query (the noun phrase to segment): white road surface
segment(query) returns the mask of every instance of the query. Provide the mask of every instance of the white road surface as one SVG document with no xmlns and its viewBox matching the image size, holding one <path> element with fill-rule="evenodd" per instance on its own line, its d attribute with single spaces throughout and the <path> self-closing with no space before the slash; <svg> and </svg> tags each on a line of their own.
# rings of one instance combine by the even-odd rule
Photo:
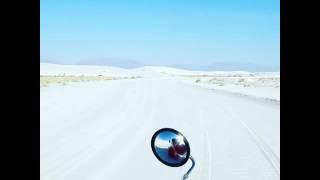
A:
<svg viewBox="0 0 320 180">
<path fill-rule="evenodd" d="M 278 104 L 262 100 L 229 94 L 194 86 L 169 77 L 157 77 L 137 79 L 91 82 L 70 84 L 66 86 L 53 86 L 40 89 L 41 131 L 41 180 L 126 180 L 130 179 L 141 180 L 179 180 L 191 165 L 190 161 L 183 166 L 174 168 L 166 166 L 157 160 L 152 152 L 150 143 L 153 133 L 160 128 L 169 127 L 181 131 L 189 141 L 191 148 L 191 155 L 196 159 L 196 165 L 189 177 L 190 180 L 279 180 L 280 170 L 280 109 Z"/>
</svg>

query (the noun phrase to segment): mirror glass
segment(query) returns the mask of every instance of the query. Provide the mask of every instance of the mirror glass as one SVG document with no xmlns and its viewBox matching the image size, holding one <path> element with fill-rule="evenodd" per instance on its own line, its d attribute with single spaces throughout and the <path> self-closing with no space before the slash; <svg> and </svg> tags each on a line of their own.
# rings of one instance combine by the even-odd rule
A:
<svg viewBox="0 0 320 180">
<path fill-rule="evenodd" d="M 185 137 L 179 132 L 173 129 L 169 128 L 165 128 L 159 130 L 153 135 L 151 143 L 152 148 L 153 152 L 158 159 L 159 160 L 163 163 L 169 166 L 176 167 L 181 166 L 187 162 L 189 158 L 190 154 L 190 149 L 189 144 Z"/>
</svg>

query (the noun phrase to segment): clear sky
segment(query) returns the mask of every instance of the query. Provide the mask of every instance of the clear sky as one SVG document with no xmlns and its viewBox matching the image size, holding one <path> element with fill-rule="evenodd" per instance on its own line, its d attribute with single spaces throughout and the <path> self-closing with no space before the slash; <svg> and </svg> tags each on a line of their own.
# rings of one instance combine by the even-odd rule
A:
<svg viewBox="0 0 320 180">
<path fill-rule="evenodd" d="M 41 34 L 41 58 L 59 63 L 74 64 L 106 58 L 126 59 L 140 62 L 147 65 L 178 65 L 201 66 L 224 62 L 234 64 L 245 63 L 266 66 L 280 66 L 280 0 L 41 0 L 40 30 Z"/>
</svg>

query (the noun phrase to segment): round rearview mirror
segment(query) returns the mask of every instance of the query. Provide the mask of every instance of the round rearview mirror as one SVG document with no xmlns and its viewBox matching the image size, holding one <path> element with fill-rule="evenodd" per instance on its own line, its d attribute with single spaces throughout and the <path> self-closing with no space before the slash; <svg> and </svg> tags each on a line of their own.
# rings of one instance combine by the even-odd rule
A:
<svg viewBox="0 0 320 180">
<path fill-rule="evenodd" d="M 184 165 L 188 160 L 190 156 L 190 149 L 189 144 L 186 138 L 179 132 L 173 129 L 169 128 L 165 128 L 158 130 L 153 136 L 151 142 L 152 151 L 157 158 L 158 160 L 167 165 L 173 167 L 178 167 Z"/>
</svg>

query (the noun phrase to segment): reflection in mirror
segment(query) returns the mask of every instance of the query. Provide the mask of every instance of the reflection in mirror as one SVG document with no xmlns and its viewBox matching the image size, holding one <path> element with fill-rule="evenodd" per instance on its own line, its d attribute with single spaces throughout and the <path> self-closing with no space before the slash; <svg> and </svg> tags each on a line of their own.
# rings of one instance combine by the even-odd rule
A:
<svg viewBox="0 0 320 180">
<path fill-rule="evenodd" d="M 167 128 L 159 130 L 155 133 L 152 139 L 152 148 L 154 153 L 159 160 L 166 165 L 176 167 L 181 166 L 186 163 L 189 158 L 190 154 L 190 148 L 188 143 L 186 139 L 182 134 L 175 130 Z"/>
</svg>

